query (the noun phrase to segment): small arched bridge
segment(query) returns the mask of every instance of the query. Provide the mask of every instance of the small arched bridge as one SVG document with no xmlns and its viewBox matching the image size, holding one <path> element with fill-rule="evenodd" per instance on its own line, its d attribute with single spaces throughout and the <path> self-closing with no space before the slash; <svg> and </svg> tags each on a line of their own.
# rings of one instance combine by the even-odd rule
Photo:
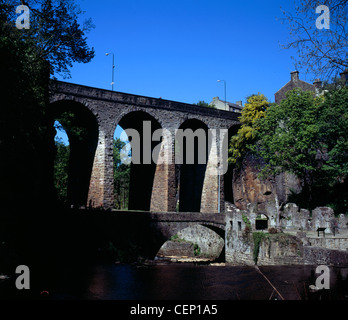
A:
<svg viewBox="0 0 348 320">
<path fill-rule="evenodd" d="M 173 236 L 183 229 L 197 225 L 203 226 L 212 230 L 225 240 L 225 214 L 193 213 L 184 213 L 132 211 L 119 211 L 105 212 L 104 210 L 104 214 L 92 214 L 93 224 L 102 231 L 107 238 L 112 238 L 117 239 L 117 243 L 121 244 L 125 248 L 135 247 L 140 248 L 141 254 L 149 259 L 153 259 L 163 244 Z"/>
</svg>

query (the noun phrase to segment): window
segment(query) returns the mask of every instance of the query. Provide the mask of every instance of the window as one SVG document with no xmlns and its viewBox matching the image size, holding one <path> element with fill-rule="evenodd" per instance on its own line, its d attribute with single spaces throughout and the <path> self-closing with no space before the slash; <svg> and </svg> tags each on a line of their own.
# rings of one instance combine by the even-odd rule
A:
<svg viewBox="0 0 348 320">
<path fill-rule="evenodd" d="M 268 218 L 267 216 L 263 214 L 259 214 L 256 219 L 255 222 L 255 226 L 256 230 L 263 230 L 268 228 Z"/>
</svg>

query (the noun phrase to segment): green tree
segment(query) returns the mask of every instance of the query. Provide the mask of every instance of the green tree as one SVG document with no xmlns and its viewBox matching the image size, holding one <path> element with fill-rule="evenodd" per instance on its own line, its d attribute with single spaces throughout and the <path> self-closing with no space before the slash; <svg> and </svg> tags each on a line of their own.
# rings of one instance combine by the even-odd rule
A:
<svg viewBox="0 0 348 320">
<path fill-rule="evenodd" d="M 253 94 L 247 98 L 247 102 L 242 110 L 241 115 L 239 118 L 241 126 L 236 135 L 232 136 L 229 145 L 229 162 L 238 166 L 240 165 L 244 157 L 248 151 L 250 151 L 252 145 L 255 141 L 256 133 L 259 128 L 257 121 L 265 116 L 265 113 L 270 104 L 266 97 L 262 94 Z"/>
<path fill-rule="evenodd" d="M 114 164 L 114 183 L 115 205 L 115 209 L 127 209 L 128 207 L 129 192 L 130 174 L 130 164 L 125 163 L 124 159 L 130 155 L 128 154 L 123 154 L 126 144 L 126 143 L 118 138 L 114 140 L 113 146 Z"/>
<path fill-rule="evenodd" d="M 58 199 L 62 202 L 66 202 L 67 198 L 68 182 L 69 158 L 70 154 L 70 149 L 69 145 L 65 145 L 60 139 L 56 139 L 55 144 L 57 152 L 54 164 L 54 184 L 57 194 Z"/>
<path fill-rule="evenodd" d="M 2 116 L 0 120 L 0 152 L 3 156 L 0 165 L 0 192 L 1 202 L 10 206 L 19 201 L 25 204 L 49 203 L 52 199 L 48 195 L 49 189 L 53 195 L 54 130 L 51 122 L 47 117 L 47 107 L 49 103 L 49 87 L 50 77 L 57 73 L 69 75 L 69 68 L 73 62 L 89 62 L 94 55 L 93 49 L 88 49 L 85 33 L 91 26 L 90 20 L 81 27 L 77 21 L 82 11 L 70 0 L 52 0 L 30 1 L 26 3 L 30 9 L 30 29 L 16 29 L 15 24 L 17 17 L 16 8 L 20 3 L 13 0 L 0 0 L 0 72 L 3 78 L 2 89 Z"/>
<path fill-rule="evenodd" d="M 266 162 L 261 174 L 268 176 L 287 171 L 293 173 L 302 180 L 305 192 L 308 196 L 307 207 L 311 208 L 313 204 L 313 194 L 318 195 L 318 188 L 323 188 L 327 191 L 339 182 L 343 182 L 347 175 L 347 108 L 348 97 L 346 87 L 337 91 L 329 92 L 322 96 L 316 97 L 310 92 L 305 92 L 300 89 L 295 89 L 287 93 L 287 98 L 281 101 L 280 105 L 274 105 L 267 109 L 266 116 L 257 121 L 258 129 L 255 138 L 257 142 L 252 149 Z"/>
<path fill-rule="evenodd" d="M 325 95 L 320 114 L 320 130 L 319 137 L 321 145 L 321 150 L 324 151 L 317 156 L 322 170 L 321 176 L 325 177 L 324 184 L 328 183 L 331 186 L 338 182 L 343 182 L 346 178 L 348 174 L 348 111 L 347 107 L 348 103 L 348 87 L 343 87 L 336 90 L 328 91 Z"/>
<path fill-rule="evenodd" d="M 77 62 L 88 63 L 94 56 L 94 49 L 88 47 L 85 34 L 95 26 L 92 23 L 91 19 L 86 19 L 81 25 L 78 21 L 83 12 L 73 0 L 39 0 L 25 1 L 21 0 L 22 4 L 26 5 L 30 10 L 30 28 L 25 30 L 18 30 L 17 37 L 22 41 L 26 41 L 35 52 L 33 59 L 34 65 L 43 61 L 47 61 L 50 67 L 50 71 L 52 75 L 56 73 L 69 77 L 71 68 L 73 62 Z M 17 17 L 15 10 L 19 3 L 13 0 L 2 0 L 1 7 L 8 13 L 6 22 L 9 28 L 14 28 L 14 22 Z"/>
<path fill-rule="evenodd" d="M 210 104 L 204 101 L 205 100 L 199 100 L 201 101 L 197 101 L 199 102 L 194 104 L 195 105 L 202 106 L 210 108 L 215 108 L 215 105 L 214 104 Z"/>
<path fill-rule="evenodd" d="M 280 105 L 274 105 L 268 109 L 266 117 L 258 121 L 258 126 L 256 152 L 263 158 L 266 163 L 262 171 L 265 175 L 276 174 L 287 171 L 293 173 L 301 179 L 310 190 L 313 185 L 314 178 L 317 174 L 317 162 L 316 158 L 319 145 L 318 141 L 319 127 L 318 118 L 321 110 L 315 102 L 315 98 L 311 92 L 305 92 L 300 89 L 295 89 L 287 93 L 287 98 L 281 101 Z"/>
</svg>

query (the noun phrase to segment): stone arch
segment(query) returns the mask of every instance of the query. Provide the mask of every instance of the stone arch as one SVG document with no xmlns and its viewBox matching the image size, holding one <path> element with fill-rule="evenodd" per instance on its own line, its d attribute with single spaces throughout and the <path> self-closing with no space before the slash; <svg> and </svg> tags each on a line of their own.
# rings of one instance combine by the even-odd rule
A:
<svg viewBox="0 0 348 320">
<path fill-rule="evenodd" d="M 87 205 L 87 200 L 94 158 L 98 142 L 99 130 L 98 120 L 93 112 L 83 104 L 77 101 L 71 100 L 56 100 L 50 104 L 49 111 L 49 117 L 52 127 L 55 120 L 59 121 L 69 137 L 70 150 L 69 167 L 67 204 L 74 206 L 83 206 Z"/>
<path fill-rule="evenodd" d="M 208 126 L 202 121 L 195 118 L 188 118 L 179 127 L 175 137 L 175 162 L 177 195 L 177 199 L 179 202 L 179 212 L 201 212 L 201 204 L 204 181 L 208 160 L 211 143 Z"/>
<path fill-rule="evenodd" d="M 197 244 L 201 251 L 204 255 L 221 259 L 222 257 L 224 260 L 225 246 L 225 230 L 217 226 L 211 224 L 201 223 L 191 223 L 187 224 L 173 225 L 167 234 L 162 236 L 157 244 L 155 251 L 155 257 L 158 253 L 173 236 L 178 235 L 178 238 L 183 239 L 188 242 L 193 244 Z"/>
<path fill-rule="evenodd" d="M 132 156 L 129 193 L 129 201 L 128 210 L 139 210 L 150 211 L 152 194 L 158 156 L 158 154 L 156 146 L 162 142 L 160 141 L 152 141 L 153 132 L 161 128 L 161 126 L 157 119 L 150 114 L 142 110 L 135 110 L 126 114 L 119 120 L 118 125 L 122 127 L 127 132 L 133 134 L 130 140 L 130 144 L 132 149 Z"/>
<path fill-rule="evenodd" d="M 164 123 L 165 121 L 164 117 L 162 115 L 163 112 L 155 112 L 157 111 L 150 108 L 145 108 L 137 106 L 130 105 L 116 104 L 117 108 L 114 108 L 114 109 L 111 114 L 112 114 L 110 118 L 106 120 L 109 122 L 108 128 L 109 127 L 110 132 L 114 132 L 115 131 L 117 126 L 122 120 L 124 118 L 128 115 L 132 113 L 142 113 L 146 114 L 158 123 L 161 128 L 165 127 Z"/>
</svg>

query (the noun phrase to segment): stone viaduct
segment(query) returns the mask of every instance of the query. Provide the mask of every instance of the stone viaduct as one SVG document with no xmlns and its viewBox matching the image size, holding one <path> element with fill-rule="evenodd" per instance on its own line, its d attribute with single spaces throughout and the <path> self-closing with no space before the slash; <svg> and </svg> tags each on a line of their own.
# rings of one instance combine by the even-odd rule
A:
<svg viewBox="0 0 348 320">
<path fill-rule="evenodd" d="M 70 161 L 68 195 L 68 200 L 70 205 L 109 209 L 114 207 L 113 154 L 113 139 L 116 126 L 120 125 L 123 129 L 136 129 L 141 135 L 141 159 L 144 155 L 145 145 L 153 151 L 157 148 L 159 156 L 165 147 L 161 139 L 146 142 L 143 127 L 144 122 L 151 123 L 151 135 L 158 129 L 166 129 L 170 134 L 172 153 L 172 160 L 168 163 L 156 163 L 152 158 L 150 163 L 131 164 L 129 203 L 129 209 L 136 210 L 162 212 L 193 212 L 210 213 L 223 212 L 225 200 L 232 201 L 232 169 L 219 176 L 206 173 L 210 170 L 216 170 L 217 164 L 223 162 L 221 152 L 206 141 L 208 148 L 206 164 L 199 163 L 196 158 L 193 164 L 184 162 L 180 164 L 175 164 L 175 139 L 176 129 L 206 130 L 215 129 L 217 133 L 214 138 L 218 147 L 220 140 L 220 132 L 226 132 L 222 139 L 227 139 L 237 130 L 239 123 L 237 113 L 156 98 L 147 97 L 101 89 L 58 81 L 53 81 L 50 88 L 50 112 L 52 121 L 59 119 L 63 113 L 74 115 L 64 121 L 72 121 L 80 128 L 82 135 L 75 135 L 73 131 L 67 130 L 70 144 Z M 197 144 L 195 139 L 195 150 Z"/>
</svg>

